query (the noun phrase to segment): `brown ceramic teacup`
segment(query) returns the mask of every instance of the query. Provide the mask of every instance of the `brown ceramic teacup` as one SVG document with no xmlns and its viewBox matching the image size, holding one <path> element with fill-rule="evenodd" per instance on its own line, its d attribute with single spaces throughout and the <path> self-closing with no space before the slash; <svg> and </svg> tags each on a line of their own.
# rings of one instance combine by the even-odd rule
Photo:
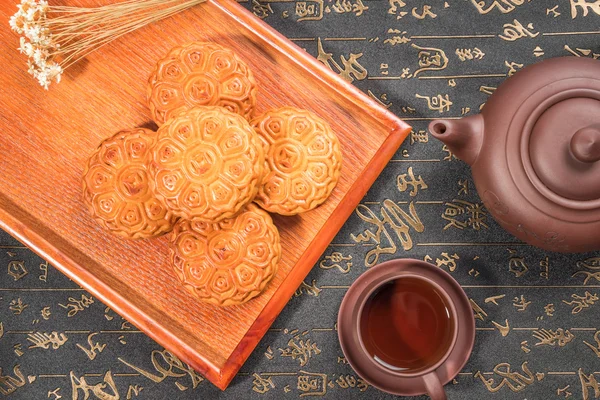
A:
<svg viewBox="0 0 600 400">
<path fill-rule="evenodd" d="M 408 259 L 397 259 L 377 265 L 358 278 L 348 291 L 342 303 L 338 317 L 338 333 L 342 349 L 349 363 L 360 376 L 375 387 L 393 394 L 410 396 L 427 393 L 435 400 L 447 399 L 443 386 L 454 378 L 466 363 L 472 351 L 475 333 L 475 325 L 469 301 L 461 287 L 448 273 L 424 261 Z"/>
</svg>

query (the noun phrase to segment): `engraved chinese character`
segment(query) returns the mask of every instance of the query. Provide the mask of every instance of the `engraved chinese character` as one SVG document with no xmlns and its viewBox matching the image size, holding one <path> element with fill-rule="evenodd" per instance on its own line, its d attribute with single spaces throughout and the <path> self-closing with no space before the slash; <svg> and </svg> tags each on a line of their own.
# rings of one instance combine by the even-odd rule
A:
<svg viewBox="0 0 600 400">
<path fill-rule="evenodd" d="M 68 340 L 67 336 L 63 333 L 59 333 L 55 332 L 50 333 L 40 332 L 36 332 L 28 334 L 27 340 L 33 344 L 28 348 L 36 348 L 49 349 L 50 345 L 55 350 L 61 347 Z"/>
<path fill-rule="evenodd" d="M 272 348 L 271 350 L 271 346 L 268 346 L 267 350 L 264 354 L 267 359 L 272 360 L 274 358 L 274 354 Z"/>
<path fill-rule="evenodd" d="M 263 394 L 269 391 L 271 388 L 275 388 L 275 384 L 272 381 L 272 377 L 264 378 L 260 375 L 257 373 L 253 373 L 254 380 L 252 381 L 253 385 L 252 390 L 260 394 Z"/>
<path fill-rule="evenodd" d="M 289 357 L 293 360 L 298 360 L 301 367 L 306 365 L 313 356 L 321 353 L 321 352 L 316 343 L 312 342 L 310 338 L 304 339 L 302 334 L 297 334 L 288 341 L 286 348 L 279 348 L 282 357 Z"/>
<path fill-rule="evenodd" d="M 457 267 L 456 261 L 461 258 L 455 253 L 452 255 L 447 254 L 449 253 L 443 252 L 442 251 L 441 256 L 443 258 L 436 258 L 436 266 L 440 268 L 445 265 L 451 273 L 455 271 Z"/>
<path fill-rule="evenodd" d="M 536 346 L 540 346 L 542 345 L 555 346 L 557 343 L 559 347 L 563 347 L 574 339 L 576 337 L 568 330 L 564 330 L 560 328 L 556 330 L 551 330 L 545 329 L 537 330 L 533 332 L 533 336 L 540 341 L 534 345 Z"/>
<path fill-rule="evenodd" d="M 297 389 L 303 393 L 300 393 L 300 397 L 311 396 L 323 396 L 326 394 L 328 382 L 327 375 L 320 373 L 314 373 L 300 370 L 297 379 Z"/>
<path fill-rule="evenodd" d="M 389 109 L 392 104 L 392 102 L 388 102 L 388 98 L 386 93 L 381 94 L 378 98 L 370 89 L 366 92 L 368 92 L 369 96 L 382 106 Z M 387 70 L 382 72 L 383 76 L 388 74 Z"/>
<path fill-rule="evenodd" d="M 25 376 L 23 374 L 20 370 L 20 366 L 16 365 L 13 370 L 15 377 L 4 375 L 1 366 L 0 369 L 0 394 L 7 396 L 11 394 L 21 387 L 26 384 Z"/>
<path fill-rule="evenodd" d="M 336 382 L 340 388 L 344 388 L 344 389 L 348 388 L 352 388 L 356 387 L 357 381 L 355 377 L 351 375 L 341 375 L 336 379 L 335 383 Z"/>
<path fill-rule="evenodd" d="M 450 203 L 446 203 L 447 207 L 443 214 L 442 213 L 442 218 L 450 222 L 446 225 L 445 225 L 443 229 L 446 230 L 452 227 L 462 230 L 467 226 L 467 221 L 459 221 L 457 217 L 461 216 L 465 213 L 465 209 L 463 206 Z"/>
<path fill-rule="evenodd" d="M 460 188 L 458 192 L 458 195 L 464 194 L 466 195 L 469 193 L 468 182 L 465 178 L 464 180 L 460 180 L 458 181 L 458 185 Z"/>
<path fill-rule="evenodd" d="M 296 298 L 304 293 L 310 296 L 318 297 L 320 293 L 322 290 L 316 285 L 316 281 L 314 280 L 313 279 L 311 285 L 309 285 L 305 282 L 303 281 L 295 292 L 294 295 Z"/>
<path fill-rule="evenodd" d="M 130 400 L 134 397 L 132 396 L 139 396 L 140 392 L 144 389 L 142 386 L 136 385 L 129 385 L 126 399 L 129 400 Z"/>
<path fill-rule="evenodd" d="M 331 5 L 331 9 L 337 13 L 341 14 L 345 13 L 352 12 L 358 17 L 358 16 L 362 15 L 365 10 L 368 10 L 368 7 L 363 4 L 362 0 L 358 0 L 353 4 L 348 0 L 336 0 L 335 4 Z"/>
<path fill-rule="evenodd" d="M 87 339 L 87 341 L 89 348 L 87 348 L 80 344 L 77 344 L 77 347 L 81 349 L 87 356 L 90 360 L 94 360 L 96 358 L 97 354 L 102 352 L 108 344 L 102 344 L 93 341 L 93 337 L 99 333 L 95 332 L 90 334 Z"/>
<path fill-rule="evenodd" d="M 581 261 L 577 261 L 577 267 L 583 270 L 575 272 L 572 276 L 573 277 L 580 275 L 582 275 L 585 277 L 582 285 L 587 285 L 590 280 L 594 279 L 598 282 L 600 282 L 600 257 L 594 257 Z"/>
<path fill-rule="evenodd" d="M 510 331 L 510 327 L 509 322 L 506 318 L 505 320 L 505 324 L 503 325 L 495 321 L 492 321 L 492 324 L 497 328 L 500 333 L 502 337 L 506 337 L 509 333 Z"/>
<path fill-rule="evenodd" d="M 20 315 L 28 306 L 29 305 L 23 303 L 20 297 L 18 299 L 10 301 L 9 308 L 13 313 L 15 315 Z"/>
<path fill-rule="evenodd" d="M 542 270 L 539 275 L 547 280 L 549 279 L 549 257 L 545 257 L 539 264 Z"/>
<path fill-rule="evenodd" d="M 300 375 L 297 379 L 297 389 L 301 391 L 302 392 L 309 392 L 309 391 L 317 389 L 318 385 L 318 379 L 313 377 L 304 375 Z"/>
<path fill-rule="evenodd" d="M 343 67 L 338 64 L 335 60 L 332 53 L 325 52 L 320 38 L 318 38 L 318 54 L 317 59 L 327 66 L 331 70 L 336 70 L 343 79 L 349 82 L 353 82 L 354 79 L 363 80 L 367 77 L 367 71 L 357 60 L 362 57 L 363 53 L 355 54 L 352 52 L 347 60 L 343 55 L 340 57 Z"/>
<path fill-rule="evenodd" d="M 410 68 L 403 68 L 400 77 L 402 79 L 408 79 L 412 77 L 414 76 L 412 75 L 414 74 L 410 73 Z M 403 112 L 407 112 L 404 110 L 403 108 Z M 414 108 L 413 111 L 414 113 Z"/>
<path fill-rule="evenodd" d="M 469 301 L 474 312 L 474 318 L 483 321 L 488 315 L 473 299 L 469 299 Z"/>
<path fill-rule="evenodd" d="M 531 303 L 531 301 L 526 301 L 523 295 L 521 295 L 519 299 L 519 297 L 515 297 L 513 300 L 513 305 L 517 310 L 521 312 L 526 310 L 527 308 Z"/>
<path fill-rule="evenodd" d="M 480 86 L 479 91 L 485 94 L 490 95 L 494 93 L 497 88 L 496 87 L 486 86 L 482 86 L 484 85 Z"/>
<path fill-rule="evenodd" d="M 529 269 L 523 257 L 517 257 L 515 250 L 508 249 L 509 253 L 512 255 L 509 260 L 509 271 L 513 273 L 515 277 L 519 278 L 525 274 Z"/>
<path fill-rule="evenodd" d="M 353 5 L 352 10 L 357 17 L 363 14 L 364 11 L 368 10 L 368 7 L 363 4 L 362 0 L 356 0 L 356 3 Z"/>
<path fill-rule="evenodd" d="M 388 75 L 389 73 L 389 65 L 386 63 L 381 63 L 380 66 L 380 71 L 382 75 Z"/>
<path fill-rule="evenodd" d="M 595 345 L 593 345 L 586 341 L 582 342 L 587 345 L 596 355 L 596 356 L 600 358 L 600 330 L 597 330 L 594 336 Z"/>
<path fill-rule="evenodd" d="M 367 390 L 369 386 L 369 384 L 361 378 L 358 378 L 357 390 L 358 388 L 360 392 L 363 392 Z"/>
<path fill-rule="evenodd" d="M 533 28 L 533 24 L 529 23 L 526 28 L 516 19 L 514 19 L 512 24 L 507 23 L 503 25 L 504 30 L 503 34 L 497 35 L 502 39 L 508 41 L 515 41 L 521 38 L 529 37 L 532 38 L 539 36 L 539 32 L 532 32 Z"/>
<path fill-rule="evenodd" d="M 575 294 L 571 294 L 572 301 L 568 302 L 566 300 L 562 300 L 563 303 L 573 306 L 572 310 L 572 314 L 578 314 L 583 310 L 588 308 L 595 303 L 599 299 L 596 293 L 592 294 L 590 292 L 586 291 L 584 295 L 582 296 Z"/>
<path fill-rule="evenodd" d="M 476 47 L 472 49 L 468 48 L 457 48 L 454 53 L 458 56 L 459 60 L 463 62 L 467 60 L 478 60 L 482 59 L 485 55 L 485 53 L 481 50 Z"/>
<path fill-rule="evenodd" d="M 345 274 L 349 272 L 352 265 L 352 262 L 349 261 L 353 259 L 351 255 L 344 257 L 342 253 L 338 252 L 332 252 L 330 256 L 325 256 L 325 259 L 320 262 L 319 266 L 323 269 L 329 269 L 336 268 L 341 272 Z M 340 264 L 346 264 L 343 266 Z"/>
<path fill-rule="evenodd" d="M 476 7 L 477 11 L 481 14 L 486 14 L 490 12 L 495 9 L 504 14 L 512 12 L 515 8 L 515 6 L 524 4 L 526 0 L 471 0 L 471 3 Z M 527 0 L 528 3 L 531 0 Z"/>
<path fill-rule="evenodd" d="M 51 315 L 50 307 L 44 307 L 40 312 L 41 315 L 44 320 L 49 320 L 49 319 Z"/>
<path fill-rule="evenodd" d="M 454 199 L 452 202 L 445 203 L 446 208 L 441 217 L 449 222 L 442 230 L 446 230 L 452 227 L 462 230 L 468 226 L 477 231 L 481 230 L 483 228 L 490 228 L 487 224 L 487 213 L 483 205 L 479 203 L 474 203 L 463 200 Z"/>
<path fill-rule="evenodd" d="M 509 77 L 513 75 L 521 68 L 523 67 L 523 64 L 520 64 L 515 62 L 511 62 L 505 61 L 505 65 L 509 68 L 509 72 L 508 70 L 507 74 Z"/>
<path fill-rule="evenodd" d="M 406 6 L 406 5 L 403 0 L 388 0 L 389 4 L 388 14 L 390 14 L 397 15 L 397 19 L 400 19 L 408 13 L 405 11 L 399 10 L 399 8 L 402 8 Z"/>
<path fill-rule="evenodd" d="M 253 4 L 252 10 L 254 14 L 255 15 L 261 19 L 264 19 L 274 12 L 273 11 L 270 4 L 269 3 L 265 4 L 261 3 L 257 0 L 252 0 L 252 4 Z"/>
<path fill-rule="evenodd" d="M 594 12 L 595 14 L 600 15 L 600 0 L 570 0 L 571 7 L 571 11 L 572 19 L 575 19 L 578 15 L 578 9 L 582 10 L 582 15 L 583 17 L 587 16 L 590 11 Z"/>
<path fill-rule="evenodd" d="M 25 267 L 24 261 L 10 261 L 8 264 L 8 275 L 9 275 L 16 281 L 20 280 L 22 278 L 28 274 L 28 272 L 26 268 Z"/>
<path fill-rule="evenodd" d="M 456 160 L 457 158 L 451 151 L 447 146 L 448 145 L 443 145 L 442 148 L 443 151 L 449 154 L 446 155 L 443 160 L 445 161 L 449 161 Z"/>
<path fill-rule="evenodd" d="M 498 301 L 506 296 L 507 295 L 503 294 L 501 295 L 491 296 L 486 298 L 484 301 L 487 305 L 487 303 L 492 303 L 496 305 L 498 305 Z"/>
<path fill-rule="evenodd" d="M 504 387 L 508 387 L 513 392 L 519 392 L 535 382 L 535 375 L 530 370 L 527 365 L 527 361 L 521 365 L 523 373 L 512 371 L 509 363 L 501 363 L 495 366 L 493 372 L 502 379 L 497 384 L 495 375 L 488 379 L 479 371 L 473 376 L 476 378 L 480 378 L 488 391 L 492 393 L 498 392 L 500 390 Z"/>
<path fill-rule="evenodd" d="M 308 1 L 300 1 L 296 2 L 295 14 L 299 17 L 297 21 L 314 20 L 321 20 L 323 17 L 323 0 L 312 0 Z"/>
<path fill-rule="evenodd" d="M 308 5 L 306 1 L 298 1 L 297 3 L 296 1 L 295 13 L 298 17 L 302 18 L 307 16 L 308 15 L 312 15 L 314 12 L 314 4 Z"/>
<path fill-rule="evenodd" d="M 367 206 L 360 204 L 356 209 L 356 213 L 362 220 L 375 226 L 376 230 L 366 229 L 364 232 L 357 235 L 351 234 L 351 239 L 357 243 L 362 243 L 369 242 L 373 243 L 376 247 L 367 253 L 365 259 L 365 266 L 370 267 L 378 263 L 380 254 L 394 254 L 397 249 L 397 244 L 392 233 L 396 236 L 404 250 L 410 250 L 413 246 L 413 241 L 409 231 L 411 227 L 417 232 L 423 232 L 425 228 L 416 212 L 413 201 L 409 205 L 409 214 L 401 209 L 399 205 L 389 199 L 385 199 L 380 212 L 382 217 L 380 218 Z"/>
<path fill-rule="evenodd" d="M 47 398 L 50 398 L 51 395 L 55 397 L 51 400 L 58 400 L 62 398 L 62 394 L 61 396 L 58 392 L 62 389 L 61 388 L 57 388 L 52 391 L 48 391 Z"/>
<path fill-rule="evenodd" d="M 427 47 L 422 47 L 417 45 L 413 43 L 411 47 L 419 50 L 418 57 L 418 64 L 420 68 L 414 72 L 415 77 L 422 72 L 427 71 L 438 71 L 443 70 L 447 67 L 448 63 L 448 59 L 445 53 L 441 48 Z"/>
<path fill-rule="evenodd" d="M 396 34 L 396 36 L 391 37 L 393 38 L 388 38 L 384 40 L 384 44 L 389 44 L 392 46 L 394 46 L 398 44 L 404 44 L 410 42 L 411 40 L 407 35 L 407 31 L 401 31 L 397 29 L 394 29 L 390 28 L 387 32 L 389 34 Z"/>
<path fill-rule="evenodd" d="M 111 371 L 110 370 L 106 372 L 102 381 L 93 385 L 88 384 L 84 375 L 79 378 L 71 370 L 70 375 L 71 383 L 73 390 L 73 400 L 79 400 L 80 391 L 82 391 L 84 396 L 81 400 L 85 400 L 89 399 L 92 393 L 97 399 L 106 400 L 119 400 L 120 398 L 116 385 L 113 379 Z"/>
<path fill-rule="evenodd" d="M 20 357 L 24 354 L 22 344 L 20 343 L 18 343 L 13 345 L 14 353 L 19 357 Z"/>
<path fill-rule="evenodd" d="M 41 273 L 38 278 L 40 281 L 47 282 L 48 270 L 48 263 L 46 260 L 45 262 L 40 264 L 38 268 L 42 271 L 42 275 Z"/>
<path fill-rule="evenodd" d="M 410 187 L 412 188 L 409 194 L 413 198 L 418 192 L 419 188 L 424 190 L 428 188 L 420 175 L 416 178 L 415 178 L 412 167 L 408 167 L 407 173 L 403 174 L 397 176 L 397 187 L 400 192 L 404 192 Z"/>
<path fill-rule="evenodd" d="M 133 365 L 121 358 L 118 358 L 119 361 L 128 366 L 152 381 L 156 383 L 160 383 L 168 377 L 172 377 L 179 378 L 189 376 L 192 384 L 192 388 L 195 389 L 204 379 L 189 366 L 167 350 L 160 351 L 154 350 L 151 354 L 151 362 L 156 372 L 160 374 L 160 376 Z M 176 386 L 180 388 L 183 386 L 180 382 L 176 382 Z"/>
<path fill-rule="evenodd" d="M 583 399 L 586 400 L 590 399 L 590 390 L 593 390 L 593 398 L 596 399 L 600 398 L 600 386 L 593 373 L 586 375 L 580 367 L 578 373 L 580 380 L 583 395 Z"/>
<path fill-rule="evenodd" d="M 431 6 L 429 5 L 424 5 L 422 10 L 421 13 L 418 12 L 416 7 L 412 9 L 412 15 L 416 18 L 420 20 L 427 18 L 425 17 L 429 17 L 433 19 L 437 17 L 437 16 L 438 15 L 431 11 Z"/>
<path fill-rule="evenodd" d="M 429 141 L 428 132 L 425 130 L 419 130 L 416 132 L 413 130 L 411 130 L 410 135 L 410 144 L 412 145 L 417 142 L 420 143 L 426 143 Z"/>
<path fill-rule="evenodd" d="M 450 99 L 448 94 L 443 96 L 439 94 L 435 96 L 431 96 L 421 95 L 417 93 L 415 97 L 426 100 L 428 108 L 433 111 L 438 111 L 439 113 L 443 113 L 449 111 L 451 106 L 453 103 Z"/>
<path fill-rule="evenodd" d="M 575 48 L 575 50 L 573 50 L 570 46 L 566 45 L 563 48 L 573 55 L 577 57 L 589 57 L 594 59 L 598 59 L 600 57 L 600 53 L 595 53 L 590 49 Z"/>
<path fill-rule="evenodd" d="M 555 308 L 554 304 L 550 303 L 544 307 L 544 311 L 546 315 L 551 317 L 554 316 Z"/>
<path fill-rule="evenodd" d="M 565 386 L 567 387 L 557 389 L 557 395 L 559 396 L 564 395 L 565 398 L 568 398 L 572 396 L 572 393 L 567 390 L 570 388 L 570 385 Z"/>
<path fill-rule="evenodd" d="M 556 5 L 552 8 L 547 8 L 546 11 L 546 15 L 550 15 L 551 12 L 553 14 L 551 15 L 555 18 L 561 15 L 561 13 L 557 11 L 558 7 L 558 5 Z"/>
<path fill-rule="evenodd" d="M 72 297 L 68 298 L 69 303 L 65 305 L 59 303 L 59 306 L 66 309 L 70 309 L 67 315 L 69 317 L 73 317 L 79 312 L 90 307 L 90 305 L 95 302 L 91 296 L 87 297 L 84 293 L 79 300 Z"/>
</svg>

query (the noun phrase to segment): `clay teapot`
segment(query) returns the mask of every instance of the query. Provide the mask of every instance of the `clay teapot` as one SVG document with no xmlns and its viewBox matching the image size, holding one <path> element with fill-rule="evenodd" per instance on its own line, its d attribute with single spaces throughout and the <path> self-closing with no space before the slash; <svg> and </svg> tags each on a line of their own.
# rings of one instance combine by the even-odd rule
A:
<svg viewBox="0 0 600 400">
<path fill-rule="evenodd" d="M 600 249 L 600 60 L 573 57 L 562 57 L 544 61 L 524 68 L 502 83 L 487 101 L 480 114 L 456 120 L 433 120 L 429 126 L 431 134 L 446 144 L 453 153 L 471 166 L 476 188 L 487 209 L 502 227 L 523 241 L 546 250 L 562 252 L 586 252 Z"/>
</svg>

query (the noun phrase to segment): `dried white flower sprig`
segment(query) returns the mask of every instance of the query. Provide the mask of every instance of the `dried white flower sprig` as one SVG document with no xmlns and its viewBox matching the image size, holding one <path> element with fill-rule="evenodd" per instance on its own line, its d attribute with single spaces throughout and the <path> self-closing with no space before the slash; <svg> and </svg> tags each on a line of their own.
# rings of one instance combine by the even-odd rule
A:
<svg viewBox="0 0 600 400">
<path fill-rule="evenodd" d="M 18 7 L 18 11 L 8 20 L 13 31 L 21 35 L 19 51 L 28 57 L 28 71 L 46 90 L 53 79 L 58 83 L 64 70 L 85 56 L 117 38 L 150 23 L 172 15 L 203 2 L 207 0 L 129 0 L 119 3 L 92 8 L 61 6 L 50 6 L 46 0 L 22 0 Z"/>
</svg>

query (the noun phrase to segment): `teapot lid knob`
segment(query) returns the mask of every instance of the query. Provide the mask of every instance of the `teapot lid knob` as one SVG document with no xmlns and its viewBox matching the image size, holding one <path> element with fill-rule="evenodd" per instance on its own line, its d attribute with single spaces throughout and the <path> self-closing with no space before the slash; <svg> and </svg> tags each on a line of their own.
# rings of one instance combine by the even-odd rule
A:
<svg viewBox="0 0 600 400">
<path fill-rule="evenodd" d="M 580 129 L 572 136 L 570 143 L 570 148 L 573 155 L 579 161 L 586 163 L 590 163 L 600 161 L 600 124 L 594 124 Z"/>
</svg>

